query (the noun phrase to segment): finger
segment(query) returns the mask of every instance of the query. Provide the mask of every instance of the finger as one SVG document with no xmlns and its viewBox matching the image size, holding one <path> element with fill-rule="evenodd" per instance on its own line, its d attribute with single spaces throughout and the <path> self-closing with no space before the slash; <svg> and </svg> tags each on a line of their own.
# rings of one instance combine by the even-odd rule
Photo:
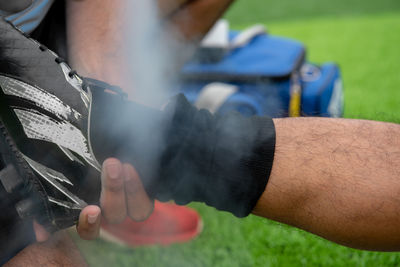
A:
<svg viewBox="0 0 400 267">
<path fill-rule="evenodd" d="M 136 221 L 142 221 L 148 218 L 151 214 L 154 206 L 154 202 L 150 199 L 145 190 L 137 172 L 132 166 L 128 164 L 123 164 L 123 170 L 125 182 L 126 201 L 127 205 L 127 210 L 129 217 Z"/>
<path fill-rule="evenodd" d="M 108 159 L 103 163 L 102 178 L 102 190 L 101 194 L 100 203 L 103 213 L 104 218 L 110 223 L 120 223 L 127 217 L 125 198 L 124 182 L 122 170 L 122 165 L 119 160 L 115 159 Z"/>
<path fill-rule="evenodd" d="M 101 215 L 100 217 L 101 212 L 100 208 L 97 206 L 86 206 L 82 211 L 80 215 L 79 220 L 77 227 L 77 231 L 79 235 L 82 239 L 88 240 L 92 240 L 97 238 L 99 234 Z"/>
<path fill-rule="evenodd" d="M 39 224 L 35 221 L 33 221 L 33 229 L 34 229 L 37 242 L 44 242 L 48 240 L 50 236 L 50 235 L 45 229 L 42 225 Z"/>
</svg>

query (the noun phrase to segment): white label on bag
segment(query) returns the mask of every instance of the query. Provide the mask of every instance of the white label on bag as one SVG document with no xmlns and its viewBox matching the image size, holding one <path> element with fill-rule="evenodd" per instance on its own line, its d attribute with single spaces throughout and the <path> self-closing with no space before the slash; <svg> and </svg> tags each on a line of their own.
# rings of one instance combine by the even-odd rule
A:
<svg viewBox="0 0 400 267">
<path fill-rule="evenodd" d="M 344 101 L 343 87 L 343 83 L 341 79 L 340 78 L 335 81 L 333 90 L 330 102 L 328 107 L 328 111 L 331 117 L 337 117 L 335 118 L 341 117 L 343 109 Z"/>
<path fill-rule="evenodd" d="M 209 84 L 202 89 L 198 98 L 195 104 L 196 107 L 200 109 L 206 109 L 213 113 L 217 112 L 220 107 L 225 103 L 227 99 L 238 91 L 238 87 L 233 85 L 222 83 L 216 83 L 218 82 Z"/>
</svg>

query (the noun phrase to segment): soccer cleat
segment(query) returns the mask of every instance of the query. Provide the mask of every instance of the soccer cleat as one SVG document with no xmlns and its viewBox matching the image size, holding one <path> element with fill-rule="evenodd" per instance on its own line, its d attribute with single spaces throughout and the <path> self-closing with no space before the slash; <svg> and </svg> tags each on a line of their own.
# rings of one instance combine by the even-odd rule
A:
<svg viewBox="0 0 400 267">
<path fill-rule="evenodd" d="M 92 153 L 88 136 L 88 121 L 90 105 L 90 94 L 83 89 L 84 84 L 81 78 L 72 71 L 64 61 L 51 51 L 25 35 L 11 24 L 1 19 L 0 26 L 0 151 L 4 165 L 0 175 L 1 184 L 10 198 L 19 199 L 14 208 L 22 219 L 34 218 L 51 232 L 71 226 L 77 221 L 80 211 L 89 203 L 96 203 L 99 198 L 100 182 L 98 175 L 101 167 Z"/>
</svg>

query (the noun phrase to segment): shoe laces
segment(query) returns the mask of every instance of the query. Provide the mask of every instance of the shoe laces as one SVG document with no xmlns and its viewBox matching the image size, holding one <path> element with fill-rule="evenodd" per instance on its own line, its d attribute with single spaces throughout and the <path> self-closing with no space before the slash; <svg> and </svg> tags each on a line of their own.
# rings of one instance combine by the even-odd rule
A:
<svg viewBox="0 0 400 267">
<path fill-rule="evenodd" d="M 14 28 L 16 29 L 23 34 L 26 38 L 31 39 L 32 39 L 28 34 L 17 27 L 10 21 L 5 19 L 5 22 L 9 24 Z M 65 63 L 66 63 L 66 60 L 58 56 L 55 59 L 55 60 L 58 64 Z M 49 50 L 45 45 L 40 44 L 39 47 L 39 49 L 43 52 L 45 52 Z M 77 73 L 75 70 L 71 70 L 68 74 L 70 78 L 74 78 L 73 77 L 78 74 Z"/>
<path fill-rule="evenodd" d="M 67 64 L 66 60 L 63 58 L 58 56 L 55 58 L 55 62 L 59 64 L 65 63 L 66 64 Z M 78 71 L 72 70 L 68 72 L 68 75 L 70 78 L 74 78 L 73 77 L 78 75 L 77 72 Z M 40 44 L 39 47 L 39 49 L 43 52 L 45 52 L 49 50 L 45 45 Z"/>
<path fill-rule="evenodd" d="M 85 77 L 85 78 L 80 77 L 77 72 L 77 71 L 71 69 L 68 73 L 68 75 L 71 79 L 75 77 L 77 77 L 81 80 L 83 81 L 82 87 L 87 93 L 87 87 L 90 86 L 96 88 L 101 88 L 102 90 L 106 90 L 106 89 L 114 92 L 119 95 L 123 98 L 127 98 L 127 94 L 123 91 L 123 89 L 117 86 L 114 86 L 104 82 L 94 79 Z M 5 20 L 6 22 L 19 31 L 28 39 L 33 39 L 27 33 L 21 30 L 14 25 L 11 21 L 7 20 Z M 63 63 L 67 64 L 67 61 L 63 58 L 59 56 L 56 56 L 55 61 L 58 65 Z M 45 45 L 41 44 L 39 44 L 39 49 L 43 52 L 45 52 L 49 50 Z"/>
<path fill-rule="evenodd" d="M 114 86 L 104 82 L 95 79 L 84 77 L 86 78 L 81 78 L 78 74 L 76 70 L 70 70 L 68 74 L 69 77 L 72 78 L 77 75 L 83 82 L 82 87 L 87 93 L 87 88 L 88 86 L 92 86 L 96 88 L 100 88 L 104 90 L 107 89 L 114 92 L 119 95 L 123 98 L 127 98 L 127 94 L 123 91 L 123 89 L 117 86 Z M 61 57 L 57 56 L 55 59 L 56 63 L 60 64 L 64 63 L 67 64 L 66 60 Z M 39 47 L 40 50 L 44 52 L 48 50 L 49 49 L 45 46 L 41 44 Z"/>
</svg>

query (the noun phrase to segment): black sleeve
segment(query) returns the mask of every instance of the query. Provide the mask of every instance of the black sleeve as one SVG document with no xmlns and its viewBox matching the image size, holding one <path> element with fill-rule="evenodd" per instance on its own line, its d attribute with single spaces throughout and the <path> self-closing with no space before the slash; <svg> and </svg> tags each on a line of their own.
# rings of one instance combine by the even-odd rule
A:
<svg viewBox="0 0 400 267">
<path fill-rule="evenodd" d="M 96 156 L 101 160 L 109 156 L 115 156 L 133 164 L 138 171 L 149 195 L 162 201 L 175 200 L 179 205 L 195 201 L 203 202 L 218 209 L 228 211 L 239 217 L 247 216 L 252 210 L 266 187 L 272 166 L 275 146 L 275 129 L 272 119 L 267 117 L 245 117 L 238 113 L 231 113 L 224 116 L 214 115 L 205 110 L 199 110 L 190 104 L 182 94 L 178 96 L 161 112 L 127 101 L 122 101 L 116 96 L 113 104 L 102 103 L 101 98 L 94 95 L 91 124 L 93 134 L 91 138 Z"/>
</svg>

